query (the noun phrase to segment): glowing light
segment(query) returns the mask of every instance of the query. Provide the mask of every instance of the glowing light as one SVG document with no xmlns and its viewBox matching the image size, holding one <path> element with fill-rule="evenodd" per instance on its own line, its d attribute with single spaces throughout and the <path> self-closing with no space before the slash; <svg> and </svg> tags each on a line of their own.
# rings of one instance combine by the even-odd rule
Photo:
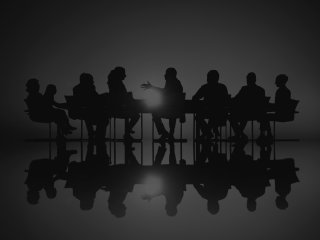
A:
<svg viewBox="0 0 320 240">
<path fill-rule="evenodd" d="M 149 175 L 145 180 L 145 194 L 150 195 L 161 193 L 163 189 L 163 183 L 161 178 L 157 176 L 151 175 Z"/>
<path fill-rule="evenodd" d="M 149 89 L 145 91 L 145 97 L 146 103 L 148 107 L 152 107 L 153 108 L 161 105 L 162 103 L 162 96 L 160 92 L 160 91 L 153 89 Z"/>
</svg>

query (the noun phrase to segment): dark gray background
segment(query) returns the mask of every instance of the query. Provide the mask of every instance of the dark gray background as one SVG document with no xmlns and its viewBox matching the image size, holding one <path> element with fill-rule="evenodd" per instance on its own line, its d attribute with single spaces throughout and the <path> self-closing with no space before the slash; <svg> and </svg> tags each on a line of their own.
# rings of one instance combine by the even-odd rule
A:
<svg viewBox="0 0 320 240">
<path fill-rule="evenodd" d="M 2 38 L 1 51 L 1 108 L 3 112 L 1 119 L 2 136 L 10 136 L 25 138 L 33 134 L 42 136 L 46 128 L 30 122 L 24 112 L 25 82 L 33 76 L 41 81 L 41 90 L 44 91 L 46 84 L 55 83 L 58 89 L 57 100 L 64 101 L 64 95 L 71 94 L 73 86 L 78 83 L 79 75 L 83 72 L 89 72 L 93 74 L 98 92 L 108 92 L 106 81 L 109 71 L 119 65 L 125 67 L 127 71 L 126 85 L 136 98 L 143 98 L 144 93 L 139 84 L 147 81 L 160 86 L 164 85 L 163 75 L 167 67 L 172 66 L 176 68 L 188 99 L 205 82 L 207 70 L 216 69 L 221 73 L 221 82 L 225 83 L 232 95 L 236 94 L 245 81 L 246 74 L 251 71 L 256 72 L 258 84 L 265 88 L 267 95 L 274 97 L 276 89 L 274 82 L 276 75 L 284 73 L 289 76 L 288 86 L 291 90 L 293 98 L 300 100 L 296 122 L 279 126 L 279 134 L 283 137 L 298 137 L 304 139 L 318 138 L 320 133 L 318 104 L 319 100 L 318 62 L 319 54 L 319 8 L 315 1 L 230 1 L 118 1 L 52 1 L 9 1 L 2 6 L 1 23 Z M 145 125 L 148 133 L 149 126 Z"/>
</svg>

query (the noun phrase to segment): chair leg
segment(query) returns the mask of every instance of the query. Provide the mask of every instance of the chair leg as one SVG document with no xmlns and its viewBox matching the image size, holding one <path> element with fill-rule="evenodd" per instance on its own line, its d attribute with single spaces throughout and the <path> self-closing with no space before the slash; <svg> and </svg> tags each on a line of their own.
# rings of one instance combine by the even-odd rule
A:
<svg viewBox="0 0 320 240">
<path fill-rule="evenodd" d="M 154 141 L 154 122 L 152 118 L 152 141 Z"/>
<path fill-rule="evenodd" d="M 53 140 L 52 139 L 52 124 L 53 123 L 49 122 L 49 141 Z"/>
<path fill-rule="evenodd" d="M 83 119 L 81 119 L 81 125 L 80 130 L 81 132 L 80 139 L 83 140 Z"/>
<path fill-rule="evenodd" d="M 276 122 L 274 119 L 273 124 L 273 138 L 274 150 L 273 148 L 274 152 L 274 160 L 276 160 L 276 144 L 275 146 L 276 142 Z"/>
<path fill-rule="evenodd" d="M 251 138 L 253 142 L 254 138 L 254 131 L 253 133 L 254 129 L 254 123 L 252 119 L 251 124 Z"/>
<path fill-rule="evenodd" d="M 195 138 L 195 114 L 193 114 L 193 142 Z"/>
<path fill-rule="evenodd" d="M 114 134 L 113 139 L 115 142 L 116 138 L 116 119 L 115 117 L 113 123 L 114 121 L 113 126 L 114 129 L 113 130 L 113 136 Z"/>
<path fill-rule="evenodd" d="M 141 141 L 143 138 L 143 113 L 141 113 L 141 123 L 140 121 L 141 125 Z"/>
</svg>

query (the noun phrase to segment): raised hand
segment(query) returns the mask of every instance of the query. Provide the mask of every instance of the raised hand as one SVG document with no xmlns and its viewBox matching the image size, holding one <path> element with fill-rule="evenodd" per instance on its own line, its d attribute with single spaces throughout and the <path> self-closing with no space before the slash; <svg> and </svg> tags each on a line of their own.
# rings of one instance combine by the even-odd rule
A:
<svg viewBox="0 0 320 240">
<path fill-rule="evenodd" d="M 149 89 L 153 87 L 151 83 L 148 81 L 147 83 L 141 84 L 141 88 L 143 88 L 145 90 Z"/>
</svg>

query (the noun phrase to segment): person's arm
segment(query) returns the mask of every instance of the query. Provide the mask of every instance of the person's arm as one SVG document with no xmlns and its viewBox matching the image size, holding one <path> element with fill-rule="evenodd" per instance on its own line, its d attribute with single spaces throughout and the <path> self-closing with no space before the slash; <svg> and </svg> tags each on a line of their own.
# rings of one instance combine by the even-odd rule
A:
<svg viewBox="0 0 320 240">
<path fill-rule="evenodd" d="M 145 89 L 143 90 L 153 89 L 163 91 L 163 88 L 157 87 L 153 85 L 148 81 L 146 82 L 148 83 L 141 84 L 141 88 Z"/>
<path fill-rule="evenodd" d="M 67 103 L 58 103 L 55 101 L 53 101 L 53 106 L 58 108 L 67 109 Z"/>
<path fill-rule="evenodd" d="M 203 85 L 196 93 L 192 98 L 192 100 L 196 100 L 195 101 L 202 99 L 204 97 L 203 90 Z"/>
</svg>

